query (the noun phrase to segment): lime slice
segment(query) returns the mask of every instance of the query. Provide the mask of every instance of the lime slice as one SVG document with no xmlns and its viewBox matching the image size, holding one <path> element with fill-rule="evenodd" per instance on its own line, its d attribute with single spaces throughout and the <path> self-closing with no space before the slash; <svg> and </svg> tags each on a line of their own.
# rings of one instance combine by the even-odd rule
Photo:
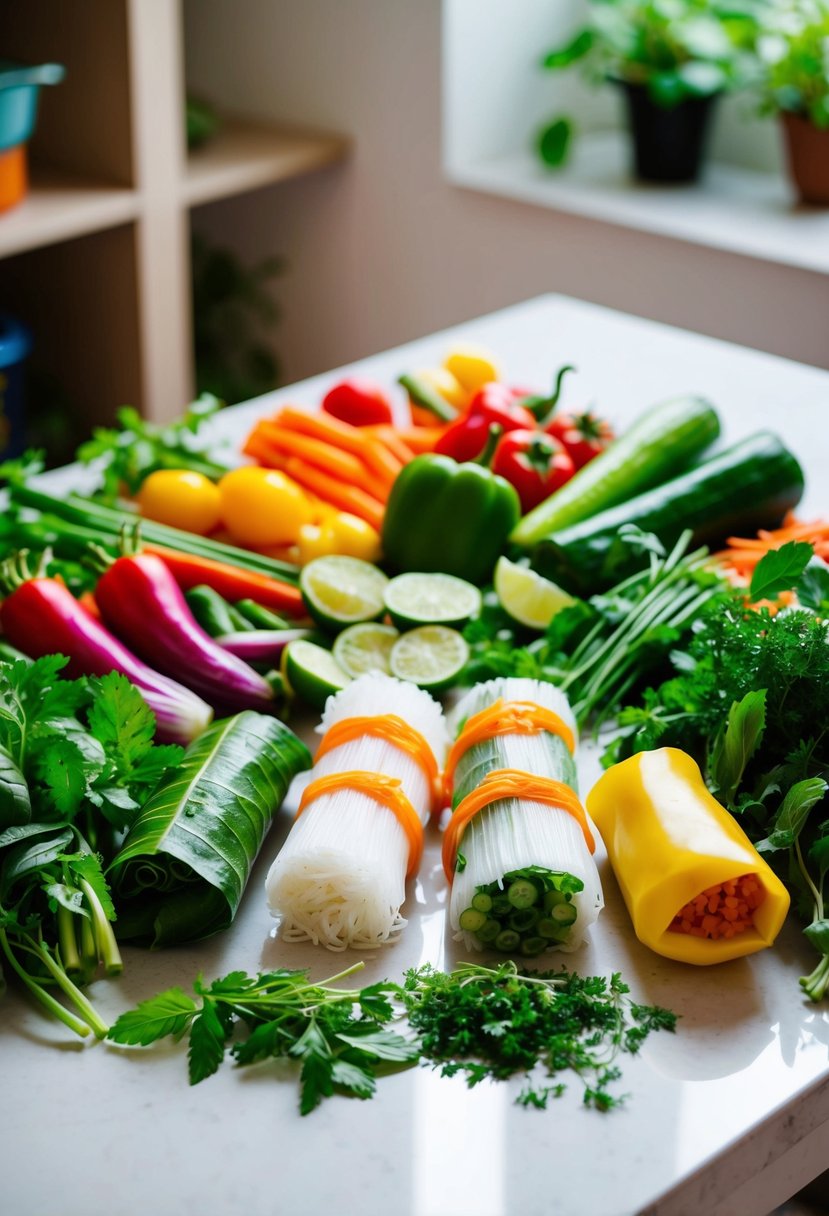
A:
<svg viewBox="0 0 829 1216">
<path fill-rule="evenodd" d="M 284 652 L 283 673 L 288 685 L 299 698 L 318 711 L 322 711 L 328 696 L 339 691 L 349 683 L 351 678 L 339 665 L 331 653 L 320 646 L 304 640 L 297 640 L 289 643 Z"/>
<path fill-rule="evenodd" d="M 350 626 L 337 636 L 333 648 L 333 656 L 342 669 L 350 676 L 355 678 L 366 672 L 377 671 L 390 674 L 390 656 L 392 648 L 400 635 L 393 626 L 371 622 L 366 622 Z"/>
<path fill-rule="evenodd" d="M 469 647 L 462 635 L 453 629 L 440 625 L 427 625 L 412 630 L 402 635 L 392 648 L 390 659 L 391 673 L 398 678 L 408 680 L 429 691 L 439 691 L 454 683 L 470 657 Z"/>
<path fill-rule="evenodd" d="M 316 622 L 330 629 L 337 630 L 354 623 L 372 620 L 384 611 L 384 592 L 389 580 L 385 574 L 369 562 L 343 555 L 329 555 L 314 559 L 301 570 L 299 584 L 306 607 Z"/>
<path fill-rule="evenodd" d="M 443 573 L 413 573 L 400 574 L 390 581 L 385 590 L 385 605 L 395 625 L 402 629 L 429 624 L 440 624 L 458 629 L 481 610 L 482 598 L 479 589 L 465 580 Z"/>
<path fill-rule="evenodd" d="M 494 587 L 501 605 L 505 611 L 519 623 L 533 629 L 542 630 L 547 628 L 555 615 L 562 609 L 574 603 L 574 598 L 557 585 L 541 576 L 529 568 L 515 564 L 502 555 L 496 566 L 494 576 Z"/>
</svg>

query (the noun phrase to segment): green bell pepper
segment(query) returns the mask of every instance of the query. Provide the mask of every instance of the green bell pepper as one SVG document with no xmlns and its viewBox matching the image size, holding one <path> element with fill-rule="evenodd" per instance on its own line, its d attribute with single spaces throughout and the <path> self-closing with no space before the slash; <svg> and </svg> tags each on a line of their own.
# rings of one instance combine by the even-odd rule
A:
<svg viewBox="0 0 829 1216">
<path fill-rule="evenodd" d="M 443 572 L 480 584 L 488 581 L 509 534 L 520 518 L 520 502 L 516 491 L 505 479 L 491 472 L 486 466 L 487 451 L 479 462 L 459 463 L 447 456 L 432 454 L 419 455 L 403 469 L 395 481 L 387 504 L 382 533 L 383 551 L 390 564 L 400 571 Z"/>
</svg>

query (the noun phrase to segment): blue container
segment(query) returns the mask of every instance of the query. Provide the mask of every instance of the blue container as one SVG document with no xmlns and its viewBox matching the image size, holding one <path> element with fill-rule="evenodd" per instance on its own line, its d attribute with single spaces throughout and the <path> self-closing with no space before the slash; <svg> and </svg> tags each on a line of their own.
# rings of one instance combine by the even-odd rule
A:
<svg viewBox="0 0 829 1216">
<path fill-rule="evenodd" d="M 66 74 L 63 66 L 56 64 L 29 66 L 5 60 L 0 60 L 0 152 L 10 149 L 28 140 L 34 130 L 40 86 L 59 84 Z"/>
<path fill-rule="evenodd" d="M 25 362 L 32 348 L 32 338 L 29 329 L 9 316 L 0 314 L 0 457 L 7 458 L 18 456 L 24 449 L 25 403 Z"/>
</svg>

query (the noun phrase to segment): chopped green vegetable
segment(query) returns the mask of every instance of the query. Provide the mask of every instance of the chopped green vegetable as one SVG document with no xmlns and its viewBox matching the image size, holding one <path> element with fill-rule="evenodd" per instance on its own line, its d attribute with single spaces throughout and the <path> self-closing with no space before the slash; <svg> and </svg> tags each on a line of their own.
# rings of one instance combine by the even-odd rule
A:
<svg viewBox="0 0 829 1216">
<path fill-rule="evenodd" d="M 503 876 L 504 887 L 494 882 L 478 887 L 471 900 L 471 906 L 460 913 L 459 928 L 474 935 L 482 946 L 491 945 L 497 950 L 509 952 L 519 949 L 526 956 L 535 956 L 547 948 L 551 942 L 565 942 L 577 917 L 577 907 L 571 902 L 573 895 L 583 890 L 584 883 L 572 874 L 552 871 L 539 866 L 530 866 L 518 871 L 513 871 Z"/>
</svg>

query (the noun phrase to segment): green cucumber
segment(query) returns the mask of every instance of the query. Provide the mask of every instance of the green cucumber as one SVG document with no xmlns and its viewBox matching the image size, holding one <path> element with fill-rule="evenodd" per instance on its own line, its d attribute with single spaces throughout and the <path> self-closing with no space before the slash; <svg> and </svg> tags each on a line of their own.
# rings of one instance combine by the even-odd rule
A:
<svg viewBox="0 0 829 1216">
<path fill-rule="evenodd" d="M 604 451 L 581 469 L 563 486 L 523 518 L 513 530 L 510 539 L 517 546 L 528 548 L 547 537 L 664 482 L 678 473 L 718 437 L 720 428 L 718 416 L 711 404 L 699 397 L 685 396 L 668 401 L 650 409 Z"/>
<path fill-rule="evenodd" d="M 642 564 L 641 555 L 618 539 L 620 527 L 630 524 L 657 535 L 667 548 L 672 547 L 686 528 L 692 529 L 694 543 L 722 540 L 729 534 L 751 534 L 760 527 L 773 527 L 801 500 L 805 476 L 797 460 L 774 433 L 759 432 L 720 452 L 691 471 L 588 520 L 562 530 L 536 547 L 532 564 L 542 575 L 584 595 L 614 584 Z"/>
</svg>

